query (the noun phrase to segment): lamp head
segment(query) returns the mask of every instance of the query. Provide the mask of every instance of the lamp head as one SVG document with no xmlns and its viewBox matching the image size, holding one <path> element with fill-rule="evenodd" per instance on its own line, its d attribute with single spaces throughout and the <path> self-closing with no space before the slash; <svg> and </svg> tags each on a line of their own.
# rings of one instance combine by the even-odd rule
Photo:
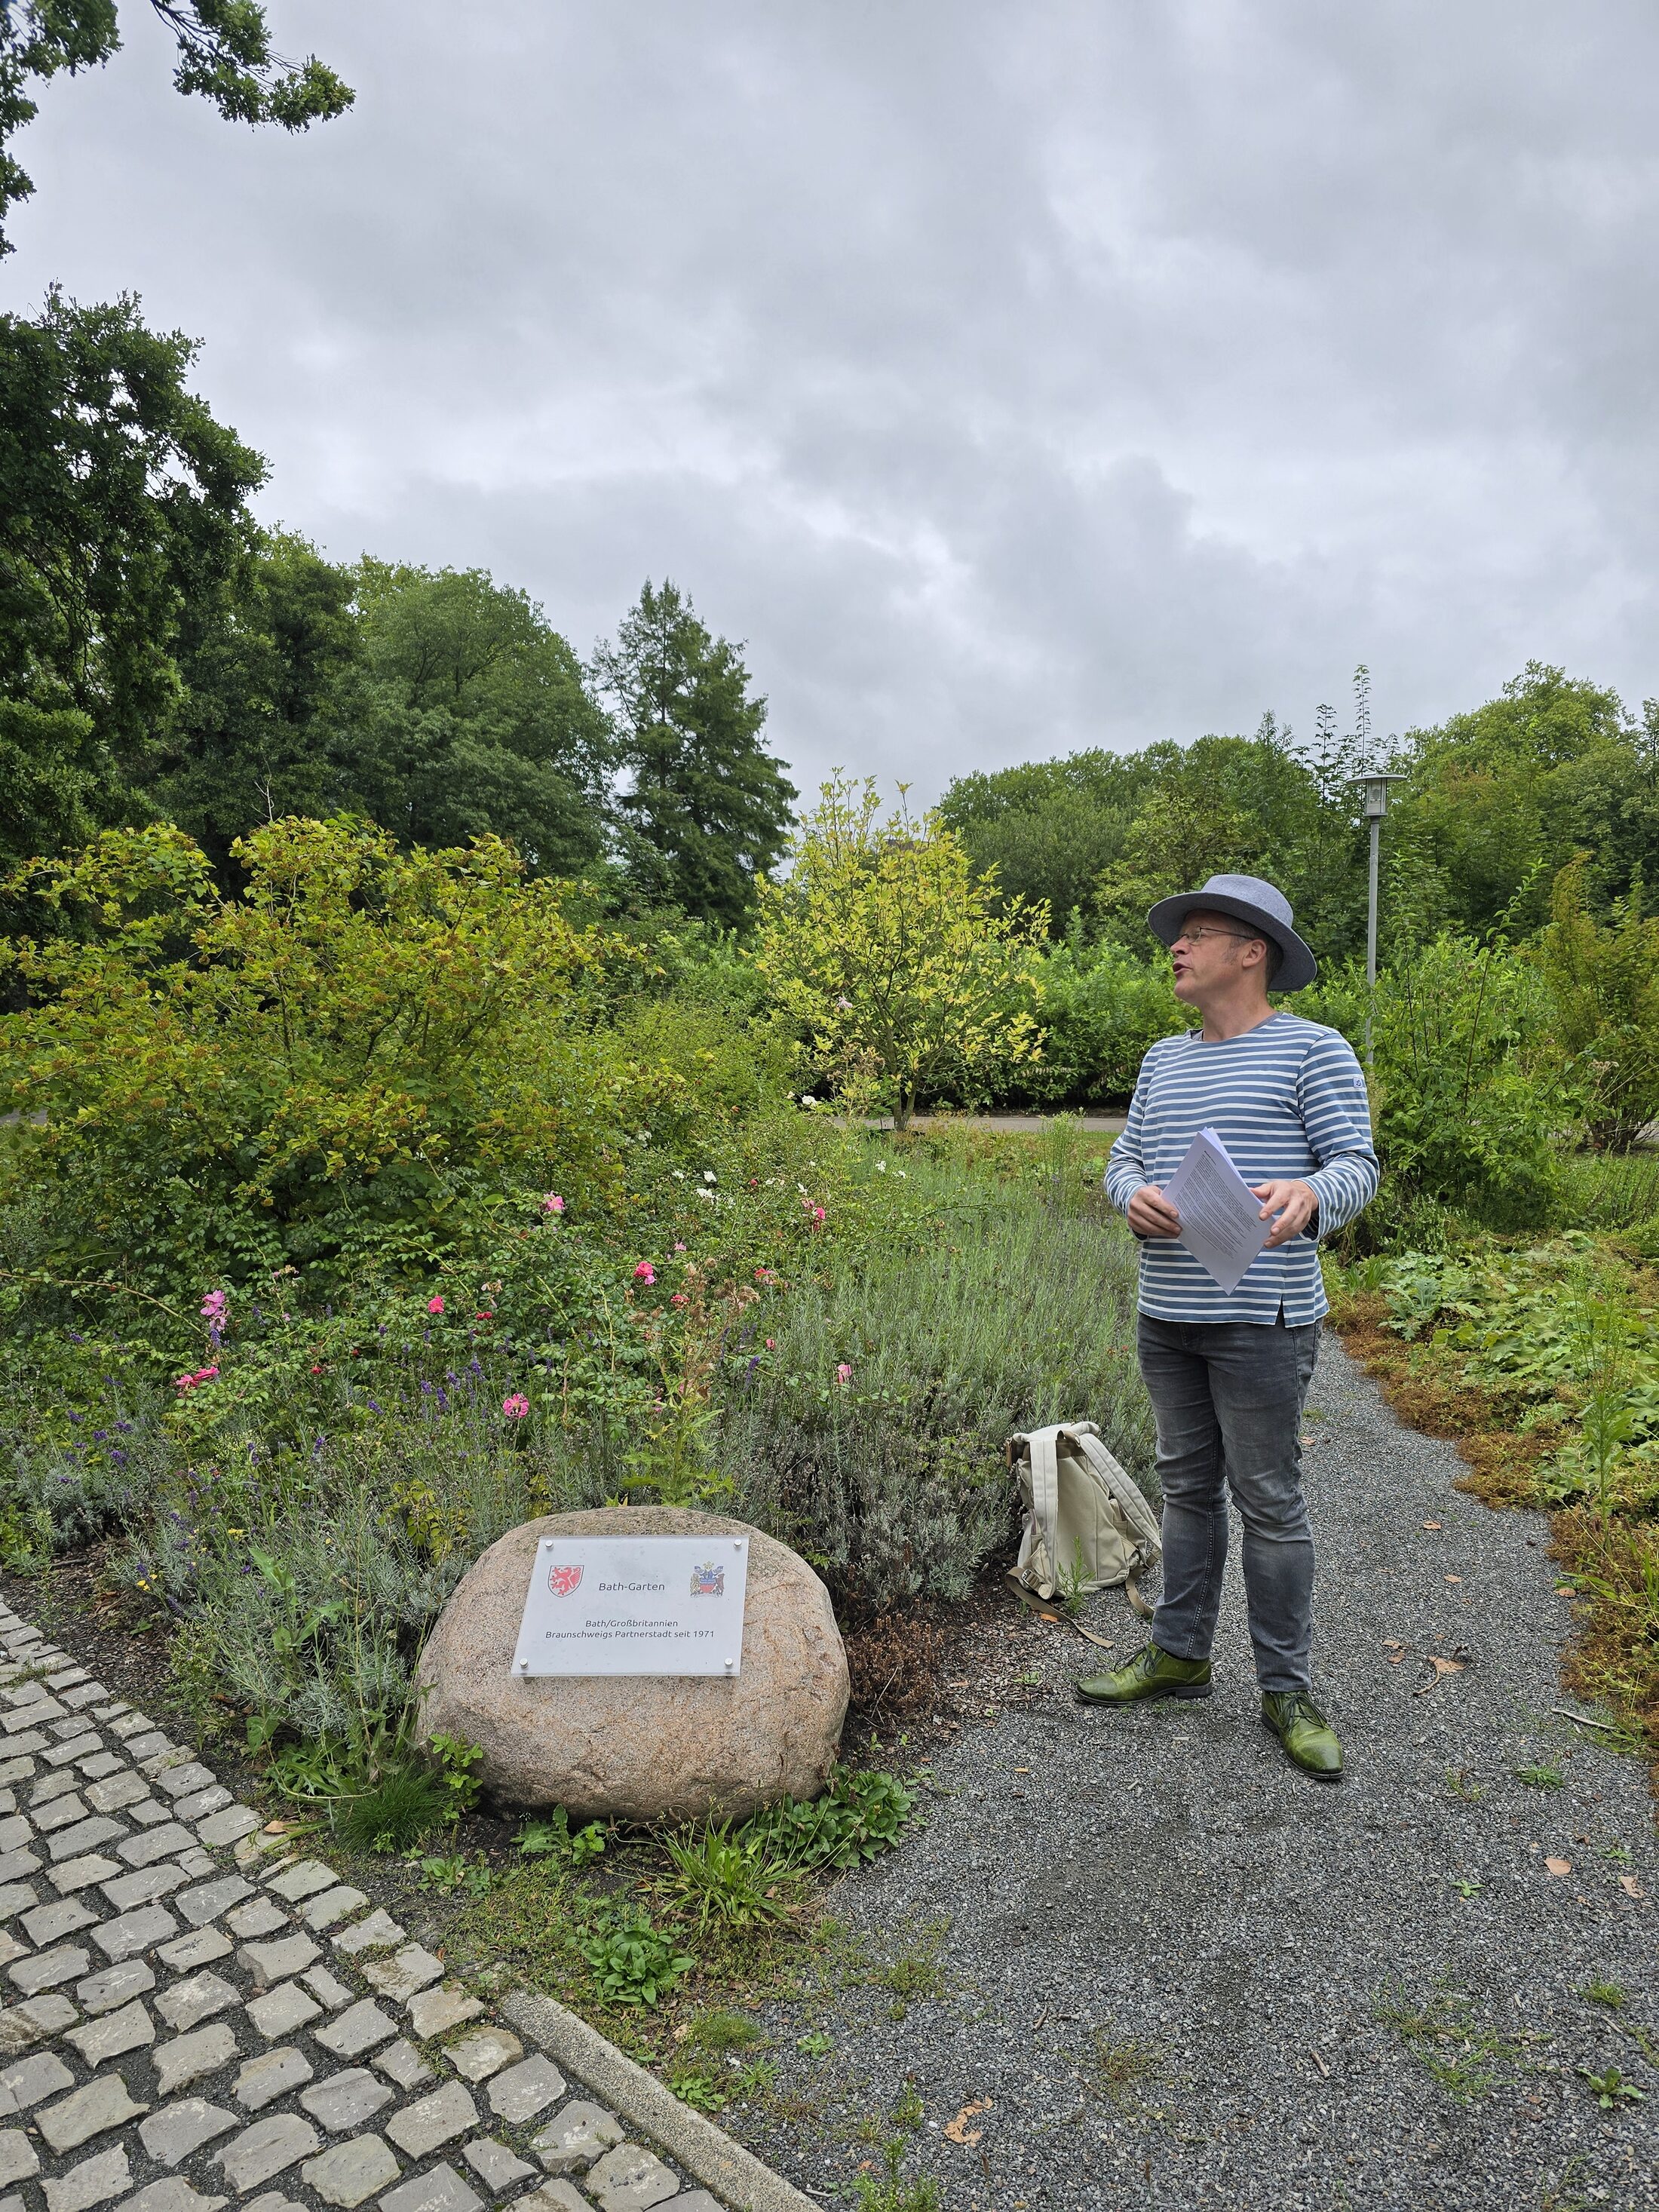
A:
<svg viewBox="0 0 1659 2212">
<path fill-rule="evenodd" d="M 1402 773 L 1372 770 L 1347 779 L 1351 787 L 1358 787 L 1361 794 L 1364 811 L 1368 819 L 1378 819 L 1386 814 L 1389 800 L 1389 786 L 1407 779 Z"/>
</svg>

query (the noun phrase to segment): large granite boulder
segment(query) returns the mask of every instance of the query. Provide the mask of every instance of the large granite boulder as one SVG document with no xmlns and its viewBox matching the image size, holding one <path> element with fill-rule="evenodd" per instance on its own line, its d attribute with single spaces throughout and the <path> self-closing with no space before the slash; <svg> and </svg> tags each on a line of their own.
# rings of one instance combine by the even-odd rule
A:
<svg viewBox="0 0 1659 2212">
<path fill-rule="evenodd" d="M 784 1546 L 733 1519 L 678 1508 L 625 1507 L 563 1513 L 525 1522 L 495 1543 L 468 1571 L 446 1607 L 420 1658 L 422 1738 L 447 1733 L 481 1747 L 480 1778 L 495 1798 L 524 1808 L 564 1806 L 574 1817 L 647 1820 L 744 1816 L 787 1795 L 809 1800 L 823 1789 L 836 1749 L 850 1690 L 846 1656 L 827 1591 L 808 1564 Z M 512 1666 L 534 1554 L 544 1536 L 612 1534 L 745 1535 L 750 1538 L 742 1669 L 738 1678 L 637 1676 L 525 1679 Z"/>
</svg>

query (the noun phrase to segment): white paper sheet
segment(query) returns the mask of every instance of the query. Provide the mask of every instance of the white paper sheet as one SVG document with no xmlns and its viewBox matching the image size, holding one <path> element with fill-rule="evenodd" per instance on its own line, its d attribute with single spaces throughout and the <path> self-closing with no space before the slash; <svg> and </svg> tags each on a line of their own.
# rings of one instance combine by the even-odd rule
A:
<svg viewBox="0 0 1659 2212">
<path fill-rule="evenodd" d="M 1261 1202 L 1252 1194 L 1214 1131 L 1206 1127 L 1200 1131 L 1161 1194 L 1181 1217 L 1181 1242 L 1226 1294 L 1234 1291 L 1272 1232 L 1272 1221 L 1260 1218 Z"/>
</svg>

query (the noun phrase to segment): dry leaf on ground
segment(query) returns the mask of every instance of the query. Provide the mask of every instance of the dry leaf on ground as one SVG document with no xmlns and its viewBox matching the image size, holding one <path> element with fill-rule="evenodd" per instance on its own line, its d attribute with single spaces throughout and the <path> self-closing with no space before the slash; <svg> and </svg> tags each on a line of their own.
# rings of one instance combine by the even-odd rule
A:
<svg viewBox="0 0 1659 2212">
<path fill-rule="evenodd" d="M 1573 1863 L 1564 1857 L 1547 1856 L 1544 1863 L 1547 1873 L 1553 1876 L 1563 1876 L 1571 1873 Z"/>
<path fill-rule="evenodd" d="M 961 2145 L 970 2146 L 981 2142 L 983 2130 L 968 2128 L 967 2123 L 972 2118 L 992 2108 L 992 2101 L 988 2097 L 966 2104 L 952 2121 L 945 2124 L 942 2131 L 946 2139 Z"/>
<path fill-rule="evenodd" d="M 1633 1899 L 1641 1899 L 1644 1894 L 1638 1879 L 1631 1874 L 1620 1876 L 1620 1886 L 1626 1894 Z"/>
</svg>

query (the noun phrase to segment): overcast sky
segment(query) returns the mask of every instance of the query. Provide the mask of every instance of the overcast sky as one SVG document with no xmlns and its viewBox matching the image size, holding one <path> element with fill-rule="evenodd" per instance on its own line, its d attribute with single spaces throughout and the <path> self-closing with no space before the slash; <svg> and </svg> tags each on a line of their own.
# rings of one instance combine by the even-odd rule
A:
<svg viewBox="0 0 1659 2212">
<path fill-rule="evenodd" d="M 272 0 L 280 48 L 320 52 L 358 89 L 355 111 L 301 137 L 237 129 L 170 90 L 170 42 L 140 0 L 122 0 L 127 51 L 100 76 L 52 86 L 21 150 L 40 190 L 16 216 L 0 305 L 30 306 L 54 276 L 82 301 L 136 289 L 151 322 L 201 337 L 198 388 L 272 465 L 262 509 L 328 550 L 484 568 L 532 592 L 584 653 L 651 578 L 676 578 L 714 629 L 746 642 L 775 744 L 808 787 L 833 765 L 910 779 L 925 798 L 963 769 L 1253 726 L 1268 707 L 1304 731 L 1366 659 L 1381 730 L 1429 722 L 1489 696 L 1532 657 L 1615 684 L 1632 704 L 1659 686 L 1653 617 L 1659 551 L 1654 263 L 1659 232 L 1659 17 L 1649 0 Z"/>
</svg>

